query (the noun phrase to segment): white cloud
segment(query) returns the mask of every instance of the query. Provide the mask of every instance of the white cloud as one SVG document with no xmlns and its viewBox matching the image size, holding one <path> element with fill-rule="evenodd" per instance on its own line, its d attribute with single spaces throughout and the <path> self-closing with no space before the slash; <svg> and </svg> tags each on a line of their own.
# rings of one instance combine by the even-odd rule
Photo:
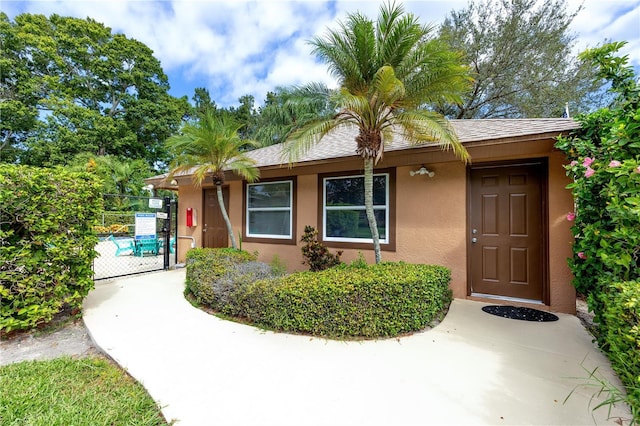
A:
<svg viewBox="0 0 640 426">
<path fill-rule="evenodd" d="M 630 54 L 630 63 L 636 67 L 640 66 L 640 1 L 610 0 L 606 1 L 596 0 L 585 0 L 584 8 L 576 17 L 571 28 L 578 34 L 576 49 L 578 52 L 588 48 L 596 47 L 606 41 L 628 41 L 629 43 L 621 53 Z M 571 0 L 572 7 L 577 8 L 582 1 Z"/>
<path fill-rule="evenodd" d="M 175 95 L 192 97 L 194 87 L 206 87 L 218 104 L 224 106 L 237 104 L 237 99 L 244 94 L 253 94 L 258 104 L 262 102 L 267 92 L 280 85 L 302 84 L 312 81 L 332 82 L 325 65 L 318 63 L 311 54 L 311 47 L 305 43 L 314 36 L 324 34 L 329 26 L 334 27 L 350 13 L 358 11 L 372 18 L 377 16 L 381 2 L 349 0 L 328 1 L 312 0 L 305 1 L 275 0 L 258 1 L 230 0 L 175 0 L 145 1 L 127 0 L 25 1 L 2 0 L 4 11 L 13 19 L 17 13 L 40 13 L 48 16 L 54 13 L 64 16 L 89 17 L 150 47 L 168 75 Z M 640 67 L 640 0 L 584 0 L 584 9 L 576 18 L 571 28 L 579 35 L 576 51 L 602 43 L 605 39 L 630 41 L 623 53 L 630 54 L 632 63 Z M 404 9 L 418 15 L 423 23 L 439 23 L 454 10 L 466 7 L 466 0 L 407 0 Z M 568 0 L 570 10 L 575 10 L 583 0 Z"/>
</svg>

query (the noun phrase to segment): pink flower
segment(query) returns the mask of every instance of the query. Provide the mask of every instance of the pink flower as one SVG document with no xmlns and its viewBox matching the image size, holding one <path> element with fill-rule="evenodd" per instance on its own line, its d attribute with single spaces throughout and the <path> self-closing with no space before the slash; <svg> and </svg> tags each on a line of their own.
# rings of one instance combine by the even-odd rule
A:
<svg viewBox="0 0 640 426">
<path fill-rule="evenodd" d="M 609 167 L 615 168 L 613 167 L 619 167 L 621 166 L 621 162 L 616 160 L 612 160 L 609 164 Z"/>
<path fill-rule="evenodd" d="M 577 215 L 573 212 L 569 212 L 571 213 L 568 213 L 566 217 L 568 221 L 572 221 L 575 220 L 576 216 Z"/>
<path fill-rule="evenodd" d="M 588 178 L 595 174 L 595 170 L 587 166 L 587 168 L 585 172 L 584 176 Z"/>
<path fill-rule="evenodd" d="M 577 165 L 579 163 L 575 160 L 573 160 L 572 162 L 571 160 L 570 166 L 573 167 Z"/>
<path fill-rule="evenodd" d="M 636 173 L 640 174 L 640 166 L 639 166 L 634 169 L 634 173 Z"/>
<path fill-rule="evenodd" d="M 583 166 L 588 168 L 594 161 L 595 160 L 589 157 L 585 157 L 585 158 L 582 164 L 583 164 Z"/>
<path fill-rule="evenodd" d="M 581 259 L 585 259 L 588 257 L 583 253 L 585 252 L 581 252 L 577 253 L 577 256 Z"/>
</svg>

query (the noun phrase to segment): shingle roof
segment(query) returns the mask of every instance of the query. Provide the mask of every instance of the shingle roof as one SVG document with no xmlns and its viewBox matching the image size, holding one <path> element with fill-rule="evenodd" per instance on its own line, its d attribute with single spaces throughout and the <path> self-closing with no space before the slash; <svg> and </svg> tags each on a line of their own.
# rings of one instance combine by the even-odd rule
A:
<svg viewBox="0 0 640 426">
<path fill-rule="evenodd" d="M 562 133 L 578 128 L 579 124 L 572 119 L 561 118 L 559 119 L 467 119 L 450 121 L 457 134 L 460 141 L 464 144 L 492 140 L 499 140 L 537 136 L 543 136 L 554 137 Z M 355 138 L 358 129 L 342 127 L 324 137 L 322 141 L 314 146 L 304 155 L 298 159 L 297 164 L 308 162 L 341 158 L 355 155 L 356 147 Z M 287 162 L 282 156 L 282 145 L 274 145 L 249 152 L 248 155 L 256 161 L 258 167 L 276 166 Z M 398 136 L 385 147 L 385 152 L 413 149 L 436 144 L 411 145 L 405 140 Z"/>
<path fill-rule="evenodd" d="M 563 133 L 579 128 L 579 124 L 571 118 L 547 118 L 543 119 L 472 119 L 450 120 L 460 141 L 464 144 L 487 141 L 509 141 L 532 138 L 538 139 L 555 137 Z M 356 155 L 356 147 L 355 138 L 358 129 L 341 127 L 323 138 L 323 140 L 298 159 L 297 164 L 325 160 L 337 159 Z M 282 155 L 282 145 L 278 144 L 251 151 L 246 154 L 255 160 L 257 167 L 279 166 L 285 164 L 287 160 Z M 411 145 L 399 136 L 384 148 L 386 152 L 414 149 L 437 144 Z M 145 180 L 162 181 L 168 174 L 162 174 Z M 188 172 L 180 175 L 188 175 Z"/>
</svg>

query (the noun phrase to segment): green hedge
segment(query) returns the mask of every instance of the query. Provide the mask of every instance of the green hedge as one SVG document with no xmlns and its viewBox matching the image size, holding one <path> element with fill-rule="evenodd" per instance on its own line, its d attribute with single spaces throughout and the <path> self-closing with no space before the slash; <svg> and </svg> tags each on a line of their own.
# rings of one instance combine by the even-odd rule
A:
<svg viewBox="0 0 640 426">
<path fill-rule="evenodd" d="M 605 343 L 603 348 L 608 354 L 614 369 L 625 386 L 628 394 L 628 401 L 631 406 L 636 421 L 640 421 L 640 281 L 632 281 L 613 284 L 609 287 L 609 291 L 601 297 L 604 308 L 604 313 L 599 327 Z"/>
<path fill-rule="evenodd" d="M 360 261 L 317 272 L 302 272 L 276 277 L 276 272 L 268 265 L 255 261 L 255 256 L 239 249 L 191 249 L 187 254 L 186 294 L 194 296 L 197 302 L 225 314 L 242 318 L 262 327 L 283 331 L 335 338 L 365 338 L 388 337 L 422 329 L 441 317 L 451 303 L 450 270 L 440 266 L 399 263 L 384 263 L 370 266 Z"/>
<path fill-rule="evenodd" d="M 93 286 L 92 263 L 97 254 L 94 248 L 98 241 L 93 228 L 102 209 L 102 198 L 100 192 L 100 183 L 96 177 L 88 173 L 74 173 L 59 169 L 54 170 L 4 164 L 0 166 L 0 327 L 3 332 L 31 328 L 51 320 L 54 315 L 65 309 L 79 309 L 85 296 Z"/>
<path fill-rule="evenodd" d="M 387 337 L 422 329 L 441 316 L 451 302 L 451 292 L 449 288 L 450 272 L 445 267 L 399 263 L 382 263 L 377 265 L 365 266 L 344 265 L 319 272 L 302 272 L 275 279 L 258 281 L 246 287 L 238 299 L 241 305 L 240 310 L 250 321 L 269 328 L 290 332 L 310 333 L 314 335 L 337 338 L 362 337 L 366 338 Z"/>
<path fill-rule="evenodd" d="M 193 295 L 198 303 L 214 307 L 216 303 L 216 300 L 213 287 L 213 283 L 231 270 L 233 265 L 256 260 L 256 256 L 245 251 L 228 248 L 217 249 L 207 248 L 196 248 L 188 251 L 186 257 L 186 284 L 185 293 Z"/>
</svg>

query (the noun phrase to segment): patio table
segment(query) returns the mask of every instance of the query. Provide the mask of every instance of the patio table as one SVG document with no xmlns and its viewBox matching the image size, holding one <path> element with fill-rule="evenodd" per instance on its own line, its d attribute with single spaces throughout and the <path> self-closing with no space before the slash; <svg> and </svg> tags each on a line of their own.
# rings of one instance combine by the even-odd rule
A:
<svg viewBox="0 0 640 426">
<path fill-rule="evenodd" d="M 144 252 L 150 252 L 155 255 L 159 255 L 160 245 L 160 239 L 135 239 L 134 242 L 135 249 L 134 252 L 136 256 L 143 257 Z"/>
</svg>

